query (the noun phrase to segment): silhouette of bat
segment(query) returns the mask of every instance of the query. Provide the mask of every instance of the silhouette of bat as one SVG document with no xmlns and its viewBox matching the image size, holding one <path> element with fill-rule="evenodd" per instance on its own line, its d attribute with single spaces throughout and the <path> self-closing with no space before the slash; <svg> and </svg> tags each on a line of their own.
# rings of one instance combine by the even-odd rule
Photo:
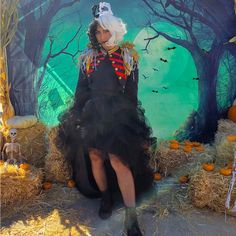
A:
<svg viewBox="0 0 236 236">
<path fill-rule="evenodd" d="M 158 90 L 152 90 L 153 93 L 158 93 Z"/>
<path fill-rule="evenodd" d="M 152 69 L 155 71 L 159 71 L 159 69 L 155 68 Z"/>
<path fill-rule="evenodd" d="M 194 80 L 199 80 L 199 78 L 197 77 L 195 78 L 192 79 Z"/>
<path fill-rule="evenodd" d="M 169 89 L 167 87 L 163 86 L 163 89 Z"/>
<path fill-rule="evenodd" d="M 150 78 L 149 77 L 144 75 L 143 73 L 142 75 L 144 79 Z"/>
<path fill-rule="evenodd" d="M 168 62 L 166 59 L 161 58 L 159 59 L 165 63 Z"/>
<path fill-rule="evenodd" d="M 168 47 L 167 50 L 172 50 L 176 49 L 175 45 L 174 47 Z"/>
</svg>

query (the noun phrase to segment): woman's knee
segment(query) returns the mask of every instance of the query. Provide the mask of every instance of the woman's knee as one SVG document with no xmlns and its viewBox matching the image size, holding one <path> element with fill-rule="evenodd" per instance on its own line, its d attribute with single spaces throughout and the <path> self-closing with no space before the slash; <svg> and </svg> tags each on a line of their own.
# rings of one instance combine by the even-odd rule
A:
<svg viewBox="0 0 236 236">
<path fill-rule="evenodd" d="M 103 163 L 102 154 L 101 150 L 93 148 L 90 148 L 89 151 L 89 156 L 92 163 L 97 164 L 101 164 Z"/>
</svg>

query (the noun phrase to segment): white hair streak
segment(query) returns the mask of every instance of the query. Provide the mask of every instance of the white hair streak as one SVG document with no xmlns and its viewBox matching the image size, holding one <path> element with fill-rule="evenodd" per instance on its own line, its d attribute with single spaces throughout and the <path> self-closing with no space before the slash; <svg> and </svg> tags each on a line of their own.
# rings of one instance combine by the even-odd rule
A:
<svg viewBox="0 0 236 236">
<path fill-rule="evenodd" d="M 118 44 L 122 41 L 124 36 L 127 32 L 126 27 L 126 25 L 121 19 L 110 14 L 104 14 L 106 15 L 102 15 L 97 18 L 96 19 L 101 27 L 104 29 L 109 30 L 112 36 L 111 37 L 108 41 L 107 44 L 109 46 L 117 45 Z"/>
</svg>

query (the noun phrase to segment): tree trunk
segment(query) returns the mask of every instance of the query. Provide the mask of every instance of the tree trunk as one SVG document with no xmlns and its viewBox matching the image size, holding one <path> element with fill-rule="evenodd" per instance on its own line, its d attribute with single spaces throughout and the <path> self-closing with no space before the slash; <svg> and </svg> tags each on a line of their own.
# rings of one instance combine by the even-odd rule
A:
<svg viewBox="0 0 236 236">
<path fill-rule="evenodd" d="M 207 142 L 213 139 L 217 128 L 218 114 L 216 94 L 216 88 L 217 76 L 219 65 L 220 59 L 222 55 L 223 51 L 223 45 L 217 46 L 208 53 L 206 53 L 195 51 L 192 54 L 194 61 L 195 61 L 199 78 L 199 104 L 197 113 L 195 119 L 195 132 L 194 137 L 195 139 L 203 142 Z"/>
<path fill-rule="evenodd" d="M 36 115 L 36 103 L 37 105 L 34 83 L 37 68 L 33 64 L 25 54 L 22 48 L 23 40 L 22 36 L 21 38 L 18 31 L 15 37 L 7 47 L 8 63 L 9 82 L 11 86 L 10 96 L 16 115 Z"/>
</svg>

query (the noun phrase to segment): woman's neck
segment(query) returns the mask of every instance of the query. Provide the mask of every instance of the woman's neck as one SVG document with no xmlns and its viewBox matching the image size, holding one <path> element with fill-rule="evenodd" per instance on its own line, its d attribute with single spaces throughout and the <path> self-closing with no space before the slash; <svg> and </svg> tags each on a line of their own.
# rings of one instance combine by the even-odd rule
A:
<svg viewBox="0 0 236 236">
<path fill-rule="evenodd" d="M 102 49 L 106 51 L 106 52 L 110 54 L 114 52 L 119 49 L 119 45 L 114 45 L 116 46 L 113 46 L 105 48 L 102 47 Z"/>
</svg>

